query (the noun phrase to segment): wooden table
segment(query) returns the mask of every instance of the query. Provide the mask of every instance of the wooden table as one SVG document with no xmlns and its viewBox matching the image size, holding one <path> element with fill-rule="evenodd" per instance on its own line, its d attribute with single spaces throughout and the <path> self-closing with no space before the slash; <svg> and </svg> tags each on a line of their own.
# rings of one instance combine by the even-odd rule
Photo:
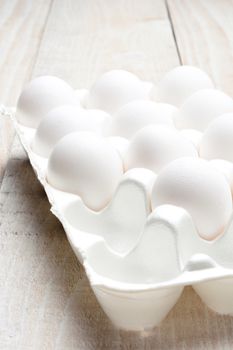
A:
<svg viewBox="0 0 233 350">
<path fill-rule="evenodd" d="M 87 349 L 233 349 L 233 318 L 217 315 L 206 308 L 191 288 L 187 288 L 179 301 L 163 323 L 147 336 L 117 330 L 106 317 L 95 299 L 83 270 L 71 250 L 61 225 L 49 211 L 49 205 L 44 192 L 35 178 L 26 156 L 14 135 L 13 127 L 9 121 L 0 119 L 0 177 L 1 181 L 0 212 L 0 349 L 6 350 Z M 129 69 L 143 78 L 157 82 L 166 71 L 182 63 L 197 65 L 208 72 L 218 87 L 233 96 L 233 1 L 228 0 L 44 0 L 0 0 L 0 102 L 14 106 L 23 84 L 32 77 L 43 74 L 55 74 L 71 83 L 75 88 L 88 87 L 104 71 L 114 68 Z"/>
</svg>

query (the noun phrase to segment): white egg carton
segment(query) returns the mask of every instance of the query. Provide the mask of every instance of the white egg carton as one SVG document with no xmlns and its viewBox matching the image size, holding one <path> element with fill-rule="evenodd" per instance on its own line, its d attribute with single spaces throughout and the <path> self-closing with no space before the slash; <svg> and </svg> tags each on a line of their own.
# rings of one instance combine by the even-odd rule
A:
<svg viewBox="0 0 233 350">
<path fill-rule="evenodd" d="M 192 285 L 203 301 L 213 310 L 222 314 L 233 314 L 233 220 L 222 235 L 211 241 L 207 241 L 201 238 L 197 232 L 191 217 L 184 209 L 169 205 L 164 205 L 151 212 L 149 193 L 156 175 L 151 171 L 144 169 L 133 169 L 124 174 L 110 203 L 107 207 L 99 212 L 94 212 L 85 206 L 80 197 L 76 195 L 59 191 L 47 183 L 46 178 L 47 159 L 41 157 L 32 152 L 31 145 L 36 130 L 20 125 L 12 113 L 12 119 L 21 142 L 28 155 L 29 159 L 38 179 L 44 188 L 51 206 L 52 213 L 59 219 L 63 226 L 73 250 L 80 261 L 84 266 L 92 288 L 98 300 L 105 312 L 115 325 L 123 329 L 138 331 L 151 329 L 160 323 L 175 304 L 186 285 Z"/>
</svg>

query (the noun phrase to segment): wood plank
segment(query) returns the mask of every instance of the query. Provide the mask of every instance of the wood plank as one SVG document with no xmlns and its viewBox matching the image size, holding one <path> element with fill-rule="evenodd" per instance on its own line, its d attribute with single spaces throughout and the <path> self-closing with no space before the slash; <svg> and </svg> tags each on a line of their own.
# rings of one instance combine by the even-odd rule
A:
<svg viewBox="0 0 233 350">
<path fill-rule="evenodd" d="M 233 70 L 232 66 L 233 58 L 233 20 L 233 0 L 194 0 L 167 0 L 170 13 L 182 62 L 185 64 L 190 64 L 198 66 L 208 72 L 215 82 L 216 86 L 233 96 Z"/>
<path fill-rule="evenodd" d="M 10 1 L 0 1 L 0 90 L 0 104 L 3 103 L 7 105 L 15 105 L 16 101 L 24 83 L 30 78 L 32 69 L 48 14 L 50 7 L 51 1 L 43 0 L 36 1 L 26 0 L 12 0 Z M 13 127 L 8 119 L 0 117 L 0 185 L 4 173 L 14 135 Z"/>
<path fill-rule="evenodd" d="M 55 74 L 68 81 L 76 88 L 87 87 L 103 72 L 111 69 L 118 68 L 128 69 L 143 78 L 157 81 L 166 71 L 179 64 L 178 58 L 165 5 L 163 0 L 149 0 L 144 3 L 140 0 L 124 0 L 116 1 L 112 0 L 62 1 L 56 0 L 53 5 L 51 13 L 33 74 Z"/>
</svg>

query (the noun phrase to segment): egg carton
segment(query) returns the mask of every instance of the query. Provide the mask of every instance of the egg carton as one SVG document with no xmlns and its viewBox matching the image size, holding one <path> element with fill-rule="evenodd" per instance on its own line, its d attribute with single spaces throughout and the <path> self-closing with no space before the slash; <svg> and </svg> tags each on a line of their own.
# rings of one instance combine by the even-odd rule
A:
<svg viewBox="0 0 233 350">
<path fill-rule="evenodd" d="M 12 110 L 1 107 L 1 114 L 11 117 L 20 140 L 27 154 L 33 169 L 38 179 L 44 188 L 51 206 L 51 211 L 59 220 L 62 224 L 72 248 L 77 257 L 84 267 L 92 289 L 104 311 L 116 326 L 123 329 L 137 331 L 150 330 L 162 321 L 178 300 L 185 286 L 191 285 L 207 306 L 218 313 L 223 314 L 233 315 L 233 254 L 232 249 L 233 219 L 229 224 L 224 233 L 211 241 L 203 240 L 198 233 L 191 217 L 184 209 L 170 205 L 162 205 L 152 212 L 150 202 L 150 191 L 156 175 L 148 169 L 132 169 L 124 174 L 110 203 L 103 210 L 96 212 L 89 209 L 77 195 L 60 191 L 52 187 L 46 180 L 46 171 L 48 160 L 39 156 L 33 152 L 31 146 L 35 131 L 18 123 Z"/>
</svg>

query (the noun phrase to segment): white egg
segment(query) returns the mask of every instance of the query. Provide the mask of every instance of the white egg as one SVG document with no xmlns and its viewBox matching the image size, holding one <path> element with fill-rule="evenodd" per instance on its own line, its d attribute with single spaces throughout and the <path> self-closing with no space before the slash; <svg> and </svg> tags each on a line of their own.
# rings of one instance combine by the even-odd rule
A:
<svg viewBox="0 0 233 350">
<path fill-rule="evenodd" d="M 90 132 L 76 132 L 65 136 L 56 144 L 49 158 L 47 173 L 47 182 L 57 189 L 79 195 L 87 206 L 93 210 L 100 210 L 106 206 L 111 199 L 116 188 L 123 173 L 123 166 L 122 161 L 117 151 L 112 147 L 102 138 Z"/>
<path fill-rule="evenodd" d="M 229 113 L 218 117 L 211 123 L 210 123 L 203 136 L 201 141 L 200 148 L 200 154 L 202 158 L 209 159 L 217 159 L 215 158 L 224 159 L 233 162 L 233 113 Z"/>
<path fill-rule="evenodd" d="M 180 128 L 196 129 L 200 131 L 204 131 L 208 126 L 209 123 L 222 114 L 230 112 L 233 112 L 233 99 L 224 93 L 218 90 L 214 89 L 205 89 L 197 92 L 188 98 L 181 107 L 175 119 L 176 125 L 179 129 Z"/>
<path fill-rule="evenodd" d="M 213 167 L 214 169 L 218 171 L 224 175 L 230 187 L 233 194 L 233 163 L 222 159 L 215 159 L 210 161 L 209 160 L 209 165 Z"/>
<path fill-rule="evenodd" d="M 57 142 L 64 136 L 75 131 L 94 131 L 100 134 L 101 132 L 101 128 L 106 119 L 111 118 L 106 112 L 98 110 L 85 110 L 75 106 L 65 106 L 61 106 L 51 110 L 42 120 L 39 125 L 37 129 L 32 143 L 32 147 L 33 151 L 39 155 L 47 158 Z"/>
<path fill-rule="evenodd" d="M 52 109 L 59 106 L 67 104 L 71 104 L 80 105 L 79 101 L 75 95 L 74 90 L 64 81 L 54 76 L 42 76 L 34 79 L 26 85 L 21 94 L 18 100 L 17 106 L 16 117 L 19 122 L 24 125 L 28 127 L 36 128 L 44 116 Z"/>
<path fill-rule="evenodd" d="M 160 103 L 156 103 L 152 101 L 146 100 L 135 100 L 125 105 L 117 111 L 113 117 L 112 121 L 112 125 L 110 127 L 110 132 L 114 135 L 119 135 L 129 139 L 139 130 L 147 125 L 154 124 L 163 124 L 174 128 L 173 118 L 173 114 L 177 111 L 176 107 L 166 104 Z"/>
<path fill-rule="evenodd" d="M 201 138 L 202 140 L 203 133 L 197 130 L 193 129 L 184 129 L 180 131 L 180 135 L 184 136 L 185 137 L 190 141 L 193 143 L 197 150 L 199 150 L 200 146 Z"/>
<path fill-rule="evenodd" d="M 207 161 L 199 159 L 187 158 L 183 158 L 174 161 L 167 165 L 158 176 L 155 182 L 152 192 L 152 203 L 153 209 L 164 204 L 170 204 L 184 208 L 192 217 L 194 223 L 201 237 L 210 240 L 215 238 L 218 234 L 222 233 L 230 218 L 232 211 L 232 200 L 230 188 L 224 176 L 209 166 Z"/>
<path fill-rule="evenodd" d="M 179 107 L 188 97 L 194 93 L 199 90 L 204 89 L 214 88 L 213 83 L 207 74 L 197 67 L 183 65 L 175 68 L 168 72 L 158 84 L 156 93 L 157 101 L 162 102 L 168 103 Z"/>
<path fill-rule="evenodd" d="M 124 159 L 126 169 L 138 167 L 143 167 L 151 170 L 157 173 L 168 163 L 177 158 L 190 156 L 191 157 L 197 157 L 198 153 L 193 143 L 186 138 L 180 135 L 178 131 L 161 126 L 156 126 L 148 126 L 138 131 L 130 142 L 129 147 Z"/>
<path fill-rule="evenodd" d="M 148 99 L 150 91 L 153 88 L 151 83 L 141 81 L 138 77 L 131 73 L 127 71 L 121 70 L 112 70 L 102 75 L 91 88 L 88 98 L 86 102 L 88 108 L 97 108 L 102 109 L 110 113 L 113 113 L 125 104 L 133 100 L 138 99 Z"/>
</svg>

